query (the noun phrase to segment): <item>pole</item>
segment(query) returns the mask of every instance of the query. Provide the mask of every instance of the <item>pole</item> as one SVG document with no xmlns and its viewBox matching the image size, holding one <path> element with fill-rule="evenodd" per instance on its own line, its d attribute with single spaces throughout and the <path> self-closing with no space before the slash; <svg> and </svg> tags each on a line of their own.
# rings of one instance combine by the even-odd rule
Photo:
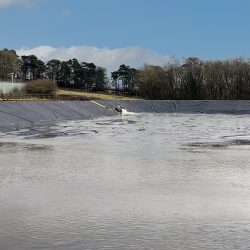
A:
<svg viewBox="0 0 250 250">
<path fill-rule="evenodd" d="M 11 89 L 11 93 L 13 93 L 14 87 L 14 73 L 11 73 L 11 78 L 12 84 Z"/>
</svg>

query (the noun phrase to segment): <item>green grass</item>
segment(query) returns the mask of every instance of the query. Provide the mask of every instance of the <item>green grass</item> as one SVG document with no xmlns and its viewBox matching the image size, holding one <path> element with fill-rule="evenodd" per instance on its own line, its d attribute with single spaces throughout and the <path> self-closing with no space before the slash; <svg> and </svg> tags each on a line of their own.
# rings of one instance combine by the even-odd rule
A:
<svg viewBox="0 0 250 250">
<path fill-rule="evenodd" d="M 80 90 L 63 89 L 59 89 L 56 94 L 55 98 L 49 96 L 43 95 L 33 95 L 21 94 L 5 96 L 1 98 L 0 97 L 0 102 L 3 101 L 32 101 L 30 102 L 36 101 L 57 100 L 136 100 L 141 99 L 136 97 L 130 96 L 119 95 L 111 94 L 103 92 L 87 92 Z"/>
<path fill-rule="evenodd" d="M 86 99 L 93 100 L 134 100 L 139 99 L 139 98 L 128 96 L 121 96 L 110 94 L 103 92 L 86 92 L 79 90 L 60 89 L 59 89 L 57 93 L 58 96 L 72 96 L 77 97 L 75 96 L 82 97 L 86 97 Z"/>
</svg>

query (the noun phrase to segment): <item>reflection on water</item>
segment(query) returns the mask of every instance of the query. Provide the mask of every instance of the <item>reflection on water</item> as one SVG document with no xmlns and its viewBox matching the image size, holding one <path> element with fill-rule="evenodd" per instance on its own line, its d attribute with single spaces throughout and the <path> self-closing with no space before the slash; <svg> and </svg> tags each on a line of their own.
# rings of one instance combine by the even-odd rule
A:
<svg viewBox="0 0 250 250">
<path fill-rule="evenodd" d="M 12 152 L 16 152 L 16 150 L 20 150 L 20 148 L 23 152 L 23 150 L 32 151 L 38 151 L 51 150 L 51 147 L 47 145 L 31 144 L 12 142 L 0 142 L 0 147 L 1 153 L 12 151 Z"/>
<path fill-rule="evenodd" d="M 190 147 L 197 148 L 225 148 L 231 146 L 243 146 L 245 145 L 250 146 L 250 140 L 246 139 L 236 139 L 232 140 L 226 140 L 219 142 L 200 142 L 188 143 L 183 146 L 186 146 L 186 149 L 190 149 Z"/>
<path fill-rule="evenodd" d="M 0 134 L 0 249 L 16 249 L 20 250 L 39 249 L 173 249 L 248 249 L 250 245 L 249 235 L 250 231 L 250 168 L 250 159 L 249 155 L 250 145 L 250 116 L 180 114 L 141 114 L 121 117 L 102 118 L 90 121 L 73 121 L 37 126 L 31 129 Z"/>
</svg>

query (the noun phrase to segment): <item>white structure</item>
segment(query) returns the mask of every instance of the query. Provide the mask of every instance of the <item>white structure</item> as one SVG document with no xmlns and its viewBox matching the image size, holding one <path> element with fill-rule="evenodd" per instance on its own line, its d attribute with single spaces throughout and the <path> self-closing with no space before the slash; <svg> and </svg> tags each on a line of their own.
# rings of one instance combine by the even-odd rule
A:
<svg viewBox="0 0 250 250">
<path fill-rule="evenodd" d="M 15 91 L 21 91 L 25 86 L 25 84 L 23 83 L 18 83 L 4 82 L 0 82 L 0 94 L 9 94 Z"/>
</svg>

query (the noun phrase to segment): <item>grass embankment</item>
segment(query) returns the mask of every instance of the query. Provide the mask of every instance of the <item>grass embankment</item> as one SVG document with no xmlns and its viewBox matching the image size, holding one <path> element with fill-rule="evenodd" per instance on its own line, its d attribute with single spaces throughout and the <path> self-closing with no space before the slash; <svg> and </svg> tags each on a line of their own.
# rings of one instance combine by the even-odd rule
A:
<svg viewBox="0 0 250 250">
<path fill-rule="evenodd" d="M 75 99 L 94 100 L 135 100 L 140 98 L 128 96 L 123 96 L 105 93 L 106 92 L 86 92 L 79 90 L 73 90 L 63 89 L 59 89 L 57 93 L 57 97 L 60 99 L 67 99 L 67 100 L 71 99 Z"/>
<path fill-rule="evenodd" d="M 139 98 L 131 96 L 127 96 L 111 94 L 103 92 L 85 92 L 81 90 L 80 90 L 58 89 L 60 90 L 57 90 L 54 96 L 49 95 L 33 94 L 12 94 L 0 97 L 0 102 L 3 101 L 32 101 L 30 102 L 38 101 L 59 100 L 82 100 L 80 101 L 89 100 L 135 100 L 139 99 Z"/>
</svg>

